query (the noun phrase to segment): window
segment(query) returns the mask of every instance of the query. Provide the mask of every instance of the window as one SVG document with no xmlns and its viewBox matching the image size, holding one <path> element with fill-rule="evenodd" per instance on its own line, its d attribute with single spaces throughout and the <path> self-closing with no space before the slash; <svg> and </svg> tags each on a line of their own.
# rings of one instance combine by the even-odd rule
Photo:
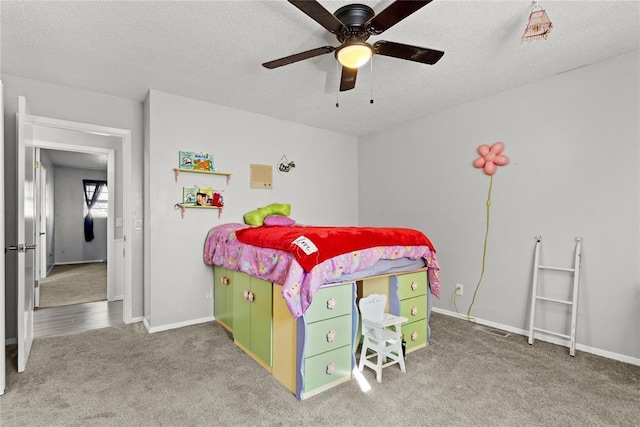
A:
<svg viewBox="0 0 640 427">
<path fill-rule="evenodd" d="M 88 211 L 87 200 L 92 200 L 97 187 L 101 187 L 97 200 L 91 209 L 91 216 L 94 218 L 107 218 L 108 214 L 108 207 L 109 193 L 107 185 L 105 181 L 97 181 L 83 180 L 84 186 L 84 192 L 83 197 L 84 201 L 83 206 L 83 217 L 87 215 Z"/>
</svg>

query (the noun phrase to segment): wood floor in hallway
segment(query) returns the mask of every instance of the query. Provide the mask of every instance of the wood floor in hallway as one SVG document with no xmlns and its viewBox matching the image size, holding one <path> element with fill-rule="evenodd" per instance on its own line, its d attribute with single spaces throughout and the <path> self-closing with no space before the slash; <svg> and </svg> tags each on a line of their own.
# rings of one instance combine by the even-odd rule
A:
<svg viewBox="0 0 640 427">
<path fill-rule="evenodd" d="M 109 302 L 105 301 L 68 305 L 56 307 L 40 308 L 35 310 L 34 325 L 34 337 L 36 338 L 66 335 L 123 324 L 123 300 Z"/>
</svg>

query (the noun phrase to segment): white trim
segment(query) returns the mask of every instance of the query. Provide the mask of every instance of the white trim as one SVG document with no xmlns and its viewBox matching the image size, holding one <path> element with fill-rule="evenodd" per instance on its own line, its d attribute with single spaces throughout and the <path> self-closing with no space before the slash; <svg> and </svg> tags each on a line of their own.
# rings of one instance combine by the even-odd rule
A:
<svg viewBox="0 0 640 427">
<path fill-rule="evenodd" d="M 0 140 L 2 148 L 0 151 L 0 187 L 2 190 L 2 197 L 0 197 L 0 242 L 6 248 L 5 235 L 5 217 L 4 194 L 5 187 L 4 178 L 4 107 L 3 84 L 0 79 Z M 5 256 L 0 261 L 0 343 L 5 342 L 5 347 L 8 343 L 5 340 Z M 6 358 L 4 350 L 2 353 L 2 360 L 0 360 L 0 396 L 4 394 L 6 385 Z"/>
<path fill-rule="evenodd" d="M 123 220 L 124 258 L 124 301 L 123 320 L 125 324 L 132 323 L 140 321 L 140 317 L 133 319 L 133 295 L 132 291 L 133 281 L 133 253 L 132 244 L 134 233 L 134 218 L 131 209 L 131 199 L 132 195 L 131 188 L 131 158 L 132 154 L 131 137 L 131 130 L 122 135 L 123 167 L 123 189 L 127 189 L 123 195 Z"/>
<path fill-rule="evenodd" d="M 5 340 L 5 345 L 12 345 L 17 344 L 17 338 L 10 338 Z"/>
<path fill-rule="evenodd" d="M 123 209 L 123 237 L 125 241 L 124 274 L 125 272 L 124 287 L 123 320 L 125 324 L 133 323 L 132 278 L 132 260 L 133 256 L 132 245 L 132 238 L 134 234 L 134 224 L 133 215 L 130 210 L 131 202 L 131 157 L 132 153 L 131 140 L 131 131 L 129 130 L 51 118 L 32 115 L 26 116 L 32 125 L 75 131 L 121 138 L 122 146 L 123 169 L 122 173 L 123 183 L 122 195 Z M 87 146 L 38 141 L 37 146 L 44 148 L 52 148 L 68 151 L 91 152 L 108 153 L 111 167 L 113 149 Z M 109 219 L 113 222 L 113 216 L 110 211 Z M 113 238 L 113 231 L 109 240 Z M 110 209 L 113 204 L 109 203 Z M 109 257 L 114 255 L 109 253 Z"/>
<path fill-rule="evenodd" d="M 213 316 L 203 318 L 190 320 L 188 321 L 174 323 L 156 327 L 151 327 L 146 319 L 143 320 L 143 323 L 148 332 L 151 333 L 159 332 L 174 329 L 180 328 L 197 324 L 205 323 L 215 321 Z"/>
<path fill-rule="evenodd" d="M 640 366 L 640 358 L 636 358 L 629 356 L 577 343 L 575 349 L 588 353 L 634 365 Z M 475 323 L 503 330 L 528 337 L 529 332 L 521 329 L 474 317 Z M 548 336 L 543 334 L 535 333 L 534 338 L 538 340 L 547 342 L 565 347 L 569 347 L 569 340 L 565 340 L 560 338 Z M 466 318 L 452 311 L 439 308 L 433 306 L 432 311 L 441 314 L 466 320 Z"/>
<path fill-rule="evenodd" d="M 110 195 L 107 207 L 108 214 L 107 219 L 107 230 L 108 234 L 107 239 L 107 260 L 112 262 L 107 262 L 107 294 L 108 296 L 115 293 L 115 279 L 116 273 L 115 269 L 116 263 L 114 262 L 116 256 L 115 251 L 116 247 L 115 242 L 115 206 L 114 208 L 115 202 L 112 198 L 113 191 Z M 115 150 L 109 150 L 108 157 L 107 181 L 112 187 L 115 180 Z"/>
</svg>

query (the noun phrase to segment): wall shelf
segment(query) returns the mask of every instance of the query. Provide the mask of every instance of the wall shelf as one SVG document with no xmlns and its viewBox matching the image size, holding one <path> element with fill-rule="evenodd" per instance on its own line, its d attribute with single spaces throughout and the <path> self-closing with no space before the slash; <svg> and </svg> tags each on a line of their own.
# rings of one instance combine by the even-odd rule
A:
<svg viewBox="0 0 640 427">
<path fill-rule="evenodd" d="M 180 172 L 193 173 L 198 173 L 214 175 L 219 175 L 226 176 L 227 184 L 228 186 L 232 173 L 226 172 L 213 171 L 209 171 L 190 169 L 177 168 L 173 168 L 175 175 L 175 180 L 176 184 L 178 181 L 178 177 Z"/>
<path fill-rule="evenodd" d="M 213 209 L 218 210 L 218 219 L 220 219 L 222 213 L 223 207 L 211 206 L 205 206 L 191 205 L 179 203 L 180 204 L 176 204 L 176 208 L 178 208 L 181 210 L 181 214 L 182 218 L 184 218 L 186 209 Z"/>
</svg>

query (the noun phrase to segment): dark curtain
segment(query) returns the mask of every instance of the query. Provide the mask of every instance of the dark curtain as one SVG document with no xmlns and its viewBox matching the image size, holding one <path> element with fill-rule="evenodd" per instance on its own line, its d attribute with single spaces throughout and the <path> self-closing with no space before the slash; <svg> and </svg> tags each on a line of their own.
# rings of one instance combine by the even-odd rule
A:
<svg viewBox="0 0 640 427">
<path fill-rule="evenodd" d="M 83 180 L 84 192 L 85 200 L 88 208 L 88 212 L 84 219 L 84 229 L 85 241 L 89 242 L 94 239 L 93 224 L 93 219 L 91 213 L 91 209 L 95 204 L 103 188 L 108 183 L 105 181 Z M 95 190 L 90 195 L 92 187 Z"/>
</svg>

